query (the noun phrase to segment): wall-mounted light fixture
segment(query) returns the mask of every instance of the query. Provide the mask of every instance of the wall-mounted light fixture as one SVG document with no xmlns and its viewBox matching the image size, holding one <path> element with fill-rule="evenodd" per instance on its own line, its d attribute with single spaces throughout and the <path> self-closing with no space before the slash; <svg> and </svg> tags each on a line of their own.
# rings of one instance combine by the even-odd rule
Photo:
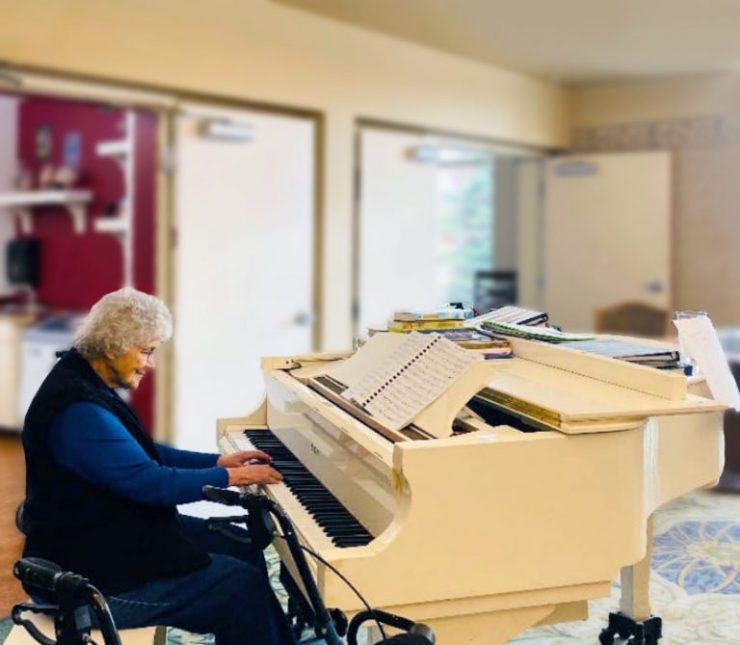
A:
<svg viewBox="0 0 740 645">
<path fill-rule="evenodd" d="M 404 158 L 415 163 L 432 164 L 443 167 L 490 165 L 494 159 L 494 153 L 487 149 L 464 146 L 452 146 L 441 143 L 433 143 L 429 142 L 405 148 L 403 152 Z"/>
<path fill-rule="evenodd" d="M 251 142 L 254 138 L 254 127 L 246 123 L 241 123 L 223 119 L 204 119 L 199 123 L 198 130 L 200 135 L 207 138 L 223 141 L 240 142 Z"/>
<path fill-rule="evenodd" d="M 427 164 L 435 164 L 439 162 L 441 151 L 439 145 L 433 144 L 421 144 L 408 147 L 404 151 L 404 156 L 407 160 Z"/>
</svg>

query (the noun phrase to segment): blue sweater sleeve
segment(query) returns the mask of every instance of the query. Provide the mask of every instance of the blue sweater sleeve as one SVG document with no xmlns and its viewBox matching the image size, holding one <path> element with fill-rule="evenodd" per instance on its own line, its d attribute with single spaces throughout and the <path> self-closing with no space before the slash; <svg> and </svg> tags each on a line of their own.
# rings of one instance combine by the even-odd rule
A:
<svg viewBox="0 0 740 645">
<path fill-rule="evenodd" d="M 67 406 L 54 420 L 51 430 L 51 443 L 54 459 L 58 464 L 88 481 L 134 501 L 145 504 L 169 506 L 202 500 L 201 488 L 205 485 L 224 486 L 228 485 L 228 472 L 222 467 L 189 468 L 185 469 L 161 465 L 151 459 L 115 416 L 104 408 L 95 404 L 84 402 Z"/>
<path fill-rule="evenodd" d="M 175 448 L 158 443 L 156 446 L 157 451 L 165 466 L 171 466 L 179 468 L 207 468 L 215 466 L 220 455 L 213 453 L 206 453 L 190 451 Z"/>
</svg>

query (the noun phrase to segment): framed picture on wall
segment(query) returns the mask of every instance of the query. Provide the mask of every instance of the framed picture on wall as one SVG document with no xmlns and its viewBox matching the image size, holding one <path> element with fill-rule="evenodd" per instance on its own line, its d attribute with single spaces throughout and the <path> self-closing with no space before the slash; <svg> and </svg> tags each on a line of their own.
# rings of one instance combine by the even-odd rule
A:
<svg viewBox="0 0 740 645">
<path fill-rule="evenodd" d="M 53 146 L 52 127 L 48 124 L 41 124 L 36 128 L 35 139 L 35 155 L 37 160 L 47 160 L 51 157 Z"/>
<path fill-rule="evenodd" d="M 78 169 L 81 161 L 81 133 L 78 131 L 70 131 L 65 133 L 63 143 L 63 161 L 64 165 L 74 169 Z"/>
</svg>

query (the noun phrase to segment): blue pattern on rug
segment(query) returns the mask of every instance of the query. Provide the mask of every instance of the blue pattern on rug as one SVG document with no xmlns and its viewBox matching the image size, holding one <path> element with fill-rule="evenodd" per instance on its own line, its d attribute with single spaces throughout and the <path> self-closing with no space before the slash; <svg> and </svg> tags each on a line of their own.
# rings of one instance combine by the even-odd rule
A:
<svg viewBox="0 0 740 645">
<path fill-rule="evenodd" d="M 666 531 L 655 536 L 652 563 L 652 569 L 664 578 L 680 586 L 690 595 L 706 593 L 740 594 L 740 523 L 728 521 L 684 521 L 674 525 Z"/>
<path fill-rule="evenodd" d="M 695 491 L 658 510 L 655 515 L 655 532 L 651 565 L 650 598 L 653 613 L 663 617 L 663 636 L 659 645 L 740 645 L 740 589 L 738 583 L 740 571 L 740 496 L 706 491 Z M 598 642 L 598 634 L 606 624 L 608 614 L 619 608 L 620 587 L 616 580 L 610 597 L 589 602 L 589 617 L 585 621 L 531 628 L 510 641 L 510 645 L 591 645 Z"/>
</svg>

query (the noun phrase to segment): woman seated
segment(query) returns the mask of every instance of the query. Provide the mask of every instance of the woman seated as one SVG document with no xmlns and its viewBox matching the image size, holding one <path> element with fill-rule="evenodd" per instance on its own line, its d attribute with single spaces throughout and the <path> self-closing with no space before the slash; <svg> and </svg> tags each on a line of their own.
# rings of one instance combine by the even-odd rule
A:
<svg viewBox="0 0 740 645">
<path fill-rule="evenodd" d="M 201 487 L 277 483 L 282 476 L 270 466 L 270 457 L 261 451 L 247 451 L 227 456 L 184 451 L 154 443 L 131 408 L 115 390 L 135 390 L 147 372 L 155 368 L 154 352 L 172 333 L 172 318 L 163 301 L 130 288 L 108 294 L 94 305 L 75 338 L 74 347 L 64 354 L 39 388 L 26 415 L 23 436 L 27 473 L 27 492 L 22 523 L 26 539 L 24 555 L 45 558 L 88 578 L 105 594 L 118 628 L 158 625 L 174 626 L 193 632 L 215 634 L 218 645 L 293 645 L 296 639 L 269 584 L 262 552 L 208 531 L 203 520 L 178 514 L 176 505 L 201 500 Z"/>
</svg>

